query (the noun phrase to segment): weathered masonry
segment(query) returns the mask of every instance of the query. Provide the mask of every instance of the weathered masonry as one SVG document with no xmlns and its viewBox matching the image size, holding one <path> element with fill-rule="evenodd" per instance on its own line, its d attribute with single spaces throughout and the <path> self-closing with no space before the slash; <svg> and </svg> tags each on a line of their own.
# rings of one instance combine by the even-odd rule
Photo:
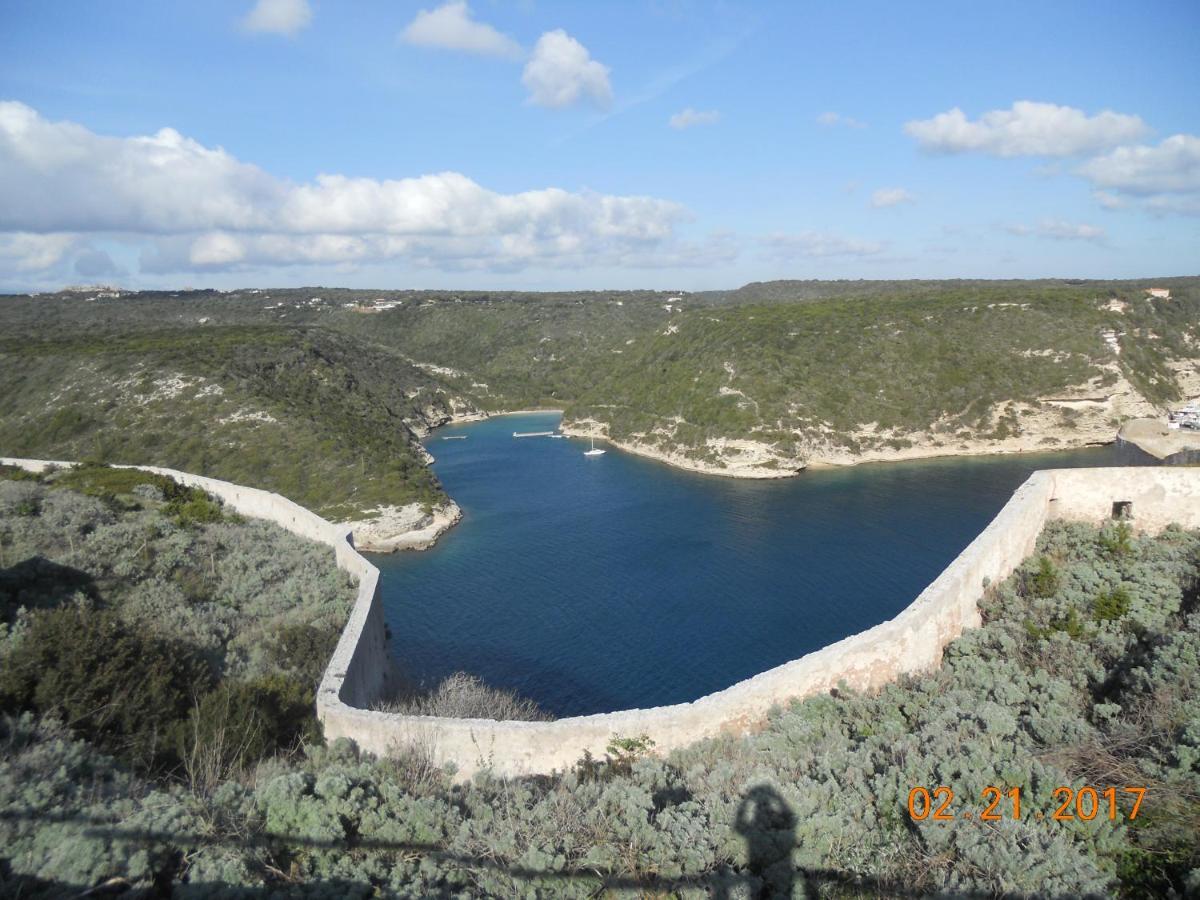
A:
<svg viewBox="0 0 1200 900">
<path fill-rule="evenodd" d="M 378 590 L 378 570 L 355 550 L 348 528 L 336 526 L 277 494 L 158 467 L 141 467 L 205 489 L 242 514 L 268 519 L 298 534 L 333 546 L 340 567 L 358 577 L 358 597 L 318 691 L 317 708 L 327 738 L 349 737 L 372 753 L 385 754 L 394 747 L 416 741 L 442 763 L 453 763 L 462 778 L 486 766 L 503 775 L 543 773 L 572 766 L 587 750 L 600 757 L 613 736 L 649 735 L 663 752 L 721 733 L 745 733 L 760 723 L 773 705 L 827 691 L 842 682 L 855 689 L 875 689 L 903 674 L 937 667 L 946 643 L 981 622 L 977 605 L 986 584 L 1003 580 L 1032 550 L 1046 520 L 1067 519 L 1098 522 L 1118 514 L 1139 530 L 1155 532 L 1173 522 L 1189 528 L 1200 527 L 1200 470 L 1156 467 L 1048 470 L 1035 472 L 1014 494 L 988 526 L 908 607 L 889 621 L 690 703 L 538 722 L 520 722 L 407 716 L 374 711 L 368 707 L 384 693 L 392 670 Z M 37 470 L 50 462 L 6 459 L 0 461 Z"/>
</svg>

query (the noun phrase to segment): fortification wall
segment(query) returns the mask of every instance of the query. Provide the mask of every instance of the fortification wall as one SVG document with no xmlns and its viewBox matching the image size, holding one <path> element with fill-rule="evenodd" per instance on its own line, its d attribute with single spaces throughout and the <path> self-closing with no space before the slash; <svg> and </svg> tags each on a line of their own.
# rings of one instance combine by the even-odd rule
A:
<svg viewBox="0 0 1200 900">
<path fill-rule="evenodd" d="M 276 494 L 167 469 L 143 467 L 208 490 L 244 515 L 269 519 L 296 533 L 334 546 L 339 566 L 359 578 L 358 598 L 322 681 L 316 704 L 327 738 L 349 737 L 368 751 L 384 755 L 399 745 L 415 742 L 441 763 L 455 763 L 461 778 L 487 766 L 501 775 L 543 773 L 572 766 L 586 750 L 600 757 L 613 736 L 649 735 L 664 752 L 722 733 L 743 734 L 758 726 L 773 705 L 827 691 L 840 683 L 861 690 L 877 688 L 903 674 L 938 666 L 945 645 L 967 629 L 980 625 L 978 601 L 986 584 L 1003 580 L 1032 550 L 1047 519 L 1100 521 L 1111 516 L 1114 502 L 1132 502 L 1132 524 L 1152 533 L 1174 522 L 1190 528 L 1200 527 L 1200 472 L 1185 469 L 1133 468 L 1049 470 L 1036 472 L 1019 488 L 983 532 L 903 611 L 891 620 L 693 702 L 643 710 L 630 710 L 544 722 L 508 722 L 404 716 L 369 710 L 385 688 L 392 669 L 378 593 L 378 570 L 355 551 L 347 532 Z M 40 461 L 2 460 L 29 468 L 42 468 Z"/>
</svg>

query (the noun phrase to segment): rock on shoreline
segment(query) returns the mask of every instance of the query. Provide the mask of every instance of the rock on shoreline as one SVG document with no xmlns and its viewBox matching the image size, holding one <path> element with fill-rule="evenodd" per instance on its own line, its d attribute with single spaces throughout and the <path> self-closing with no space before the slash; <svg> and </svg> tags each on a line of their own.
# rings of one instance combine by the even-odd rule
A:
<svg viewBox="0 0 1200 900">
<path fill-rule="evenodd" d="M 387 553 L 403 550 L 423 550 L 432 547 L 440 536 L 462 518 L 461 509 L 451 500 L 427 512 L 421 503 L 413 503 L 402 506 L 385 506 L 378 508 L 371 517 L 346 523 L 351 527 L 354 546 L 361 551 Z"/>
</svg>

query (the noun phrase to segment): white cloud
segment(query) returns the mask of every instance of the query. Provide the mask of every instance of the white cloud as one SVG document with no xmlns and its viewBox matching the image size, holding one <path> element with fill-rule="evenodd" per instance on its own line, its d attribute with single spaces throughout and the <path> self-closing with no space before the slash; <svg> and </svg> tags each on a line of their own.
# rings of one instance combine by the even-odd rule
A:
<svg viewBox="0 0 1200 900">
<path fill-rule="evenodd" d="M 1136 205 L 1153 214 L 1200 215 L 1200 137 L 1178 133 L 1161 141 L 1157 146 L 1139 145 L 1119 148 L 1084 162 L 1074 171 L 1092 183 L 1094 197 L 1105 209 L 1116 209 Z"/>
<path fill-rule="evenodd" d="M 611 104 L 612 94 L 608 67 L 591 58 L 587 49 L 563 30 L 559 29 L 542 34 L 523 72 L 522 83 L 529 92 L 529 101 L 537 105 L 553 108 L 570 106 L 586 98 L 603 108 Z"/>
<path fill-rule="evenodd" d="M 835 112 L 825 112 L 817 116 L 816 122 L 825 127 L 835 127 L 839 126 L 860 129 L 866 127 L 866 123 L 849 116 L 845 116 Z"/>
<path fill-rule="evenodd" d="M 683 110 L 672 115 L 669 119 L 668 123 L 671 128 L 681 130 L 701 125 L 709 125 L 717 123 L 721 117 L 718 110 L 698 111 L 688 107 Z"/>
<path fill-rule="evenodd" d="M 1093 116 L 1071 107 L 1031 101 L 1017 101 L 1009 110 L 991 110 L 975 121 L 969 121 L 961 109 L 955 108 L 926 120 L 914 120 L 905 124 L 905 131 L 917 140 L 923 149 L 944 153 L 980 152 L 1005 157 L 1026 155 L 1041 156 L 1077 156 L 1100 152 L 1142 137 L 1149 130 L 1140 117 L 1105 110 Z"/>
<path fill-rule="evenodd" d="M 1106 235 L 1104 228 L 1088 224 L 1072 223 L 1060 220 L 1047 219 L 1040 222 L 1037 230 L 1039 235 L 1057 240 L 1076 240 L 1096 242 L 1104 242 Z"/>
<path fill-rule="evenodd" d="M 1145 208 L 1154 215 L 1175 214 L 1194 216 L 1200 215 L 1200 193 L 1191 193 L 1174 196 L 1170 195 L 1157 195 L 1147 198 L 1145 202 Z"/>
<path fill-rule="evenodd" d="M 863 257 L 879 254 L 886 248 L 884 243 L 845 237 L 829 233 L 807 230 L 797 233 L 777 233 L 765 236 L 759 240 L 768 258 L 785 261 L 790 259 L 801 258 Z"/>
<path fill-rule="evenodd" d="M 238 161 L 220 148 L 210 149 L 167 127 L 150 136 L 115 138 L 98 135 L 74 123 L 46 121 L 33 109 L 18 102 L 0 102 L 0 197 L 0 230 L 161 232 L 202 230 L 214 224 L 239 229 L 270 227 L 270 209 L 280 204 L 290 188 L 260 169 Z"/>
<path fill-rule="evenodd" d="M 27 270 L 54 265 L 72 245 L 72 235 L 105 234 L 142 242 L 145 266 L 162 271 L 308 263 L 361 263 L 402 258 L 415 264 L 451 268 L 516 269 L 531 265 L 577 266 L 583 263 L 642 264 L 659 256 L 705 256 L 705 247 L 690 248 L 675 236 L 675 226 L 688 216 L 679 204 L 652 197 L 573 192 L 551 187 L 509 194 L 492 192 L 461 173 L 445 172 L 400 179 L 353 178 L 330 173 L 296 185 L 166 128 L 150 136 L 119 138 L 98 135 L 75 123 L 47 121 L 24 103 L 0 103 L 0 232 L 0 268 Z"/>
<path fill-rule="evenodd" d="M 422 9 L 400 35 L 402 41 L 415 45 L 462 51 L 475 54 L 512 59 L 519 59 L 525 54 L 518 43 L 489 25 L 473 20 L 467 3 L 463 0 L 454 0 L 432 10 Z"/>
<path fill-rule="evenodd" d="M 1164 140 L 1157 146 L 1142 145 L 1117 148 L 1110 153 L 1088 161 L 1079 167 L 1078 172 L 1093 182 L 1098 187 L 1143 196 L 1173 193 L 1200 192 L 1200 137 L 1178 134 Z"/>
<path fill-rule="evenodd" d="M 1106 233 L 1103 228 L 1089 224 L 1073 223 L 1058 219 L 1047 218 L 1042 220 L 1035 226 L 1020 223 L 1003 226 L 1004 231 L 1019 237 L 1034 236 L 1056 240 L 1084 241 L 1103 244 L 1106 240 Z"/>
<path fill-rule="evenodd" d="M 24 232 L 0 233 L 0 271 L 13 270 L 20 272 L 34 271 L 48 268 L 58 263 L 76 242 L 75 236 L 68 234 L 40 234 Z"/>
<path fill-rule="evenodd" d="M 257 0 L 254 7 L 242 20 L 242 27 L 249 31 L 279 34 L 291 37 L 310 24 L 312 17 L 312 11 L 307 0 Z"/>
<path fill-rule="evenodd" d="M 878 189 L 872 193 L 870 204 L 872 208 L 885 208 L 907 203 L 914 203 L 916 200 L 915 196 L 905 189 L 900 187 Z"/>
</svg>

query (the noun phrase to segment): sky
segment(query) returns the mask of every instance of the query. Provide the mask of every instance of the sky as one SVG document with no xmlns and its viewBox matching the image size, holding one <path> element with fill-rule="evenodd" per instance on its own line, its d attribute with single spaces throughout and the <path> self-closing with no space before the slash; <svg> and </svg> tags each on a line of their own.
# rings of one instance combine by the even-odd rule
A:
<svg viewBox="0 0 1200 900">
<path fill-rule="evenodd" d="M 376 288 L 621 289 L 703 290 L 779 278 L 1133 278 L 1200 273 L 1200 2 L 1171 2 L 765 2 L 477 0 L 354 0 L 106 0 L 102 3 L 0 0 L 0 292 L 49 290 L 73 283 L 109 283 L 128 288 L 327 285 Z"/>
</svg>

